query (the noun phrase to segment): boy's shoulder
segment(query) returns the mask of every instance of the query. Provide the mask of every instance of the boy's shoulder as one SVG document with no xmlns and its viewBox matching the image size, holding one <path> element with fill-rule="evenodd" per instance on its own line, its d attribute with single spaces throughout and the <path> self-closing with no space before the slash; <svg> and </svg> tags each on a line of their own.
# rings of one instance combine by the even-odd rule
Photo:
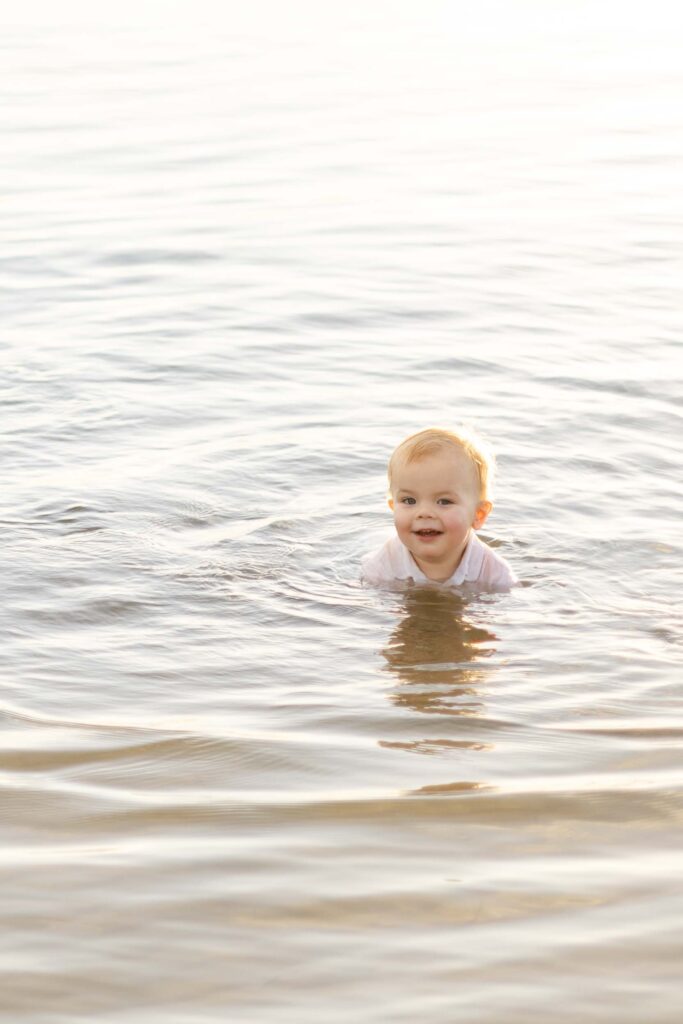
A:
<svg viewBox="0 0 683 1024">
<path fill-rule="evenodd" d="M 470 556 L 467 575 L 467 580 L 488 587 L 497 589 L 515 586 L 519 581 L 512 568 L 505 558 L 483 540 L 473 531 L 471 545 L 468 545 Z"/>
<path fill-rule="evenodd" d="M 398 579 L 407 578 L 411 575 L 411 560 L 408 552 L 397 536 L 391 536 L 380 547 L 364 555 L 361 559 L 361 576 L 364 581 L 371 584 L 378 584 Z"/>
</svg>

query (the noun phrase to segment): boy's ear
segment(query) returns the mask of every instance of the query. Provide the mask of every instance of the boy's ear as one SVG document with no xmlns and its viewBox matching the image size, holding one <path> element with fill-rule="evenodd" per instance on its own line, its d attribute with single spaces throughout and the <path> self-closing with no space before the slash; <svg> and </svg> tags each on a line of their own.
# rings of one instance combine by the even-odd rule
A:
<svg viewBox="0 0 683 1024">
<path fill-rule="evenodd" d="M 393 498 L 390 494 L 387 499 L 389 508 L 393 511 L 394 506 L 394 502 Z"/>
<path fill-rule="evenodd" d="M 485 522 L 493 507 L 492 503 L 489 501 L 480 501 L 477 506 L 474 519 L 472 524 L 475 529 L 479 529 Z"/>
</svg>

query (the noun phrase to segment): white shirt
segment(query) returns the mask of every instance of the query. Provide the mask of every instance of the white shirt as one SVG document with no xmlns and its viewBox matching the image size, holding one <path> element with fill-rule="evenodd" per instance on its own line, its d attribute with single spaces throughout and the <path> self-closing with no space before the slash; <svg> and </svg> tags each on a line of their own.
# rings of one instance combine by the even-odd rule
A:
<svg viewBox="0 0 683 1024">
<path fill-rule="evenodd" d="M 489 590 L 508 589 L 520 581 L 504 558 L 478 538 L 475 529 L 471 529 L 469 539 L 460 561 L 453 575 L 442 583 L 447 586 L 474 583 Z M 416 583 L 434 583 L 421 571 L 408 550 L 398 537 L 394 535 L 380 549 L 363 556 L 361 563 L 361 574 L 363 581 L 376 586 L 398 580 L 411 580 Z"/>
</svg>

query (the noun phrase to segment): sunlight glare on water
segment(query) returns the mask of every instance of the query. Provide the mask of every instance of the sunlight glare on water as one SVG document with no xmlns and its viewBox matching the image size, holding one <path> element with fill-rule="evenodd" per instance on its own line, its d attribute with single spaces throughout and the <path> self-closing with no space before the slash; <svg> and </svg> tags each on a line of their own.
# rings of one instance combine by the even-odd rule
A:
<svg viewBox="0 0 683 1024">
<path fill-rule="evenodd" d="M 2 581 L 3 947 L 0 1018 L 14 1024 L 147 1024 L 416 1022 L 672 1024 L 680 1019 L 682 695 L 681 679 L 681 157 L 680 13 L 662 5 L 425 2 L 293 3 L 26 4 L 6 14 L 2 38 L 3 225 L 0 383 L 3 406 Z M 481 534 L 511 562 L 524 584 L 510 594 L 468 595 L 440 588 L 376 591 L 359 584 L 359 558 L 391 533 L 384 472 L 391 449 L 410 431 L 471 422 L 494 443 L 500 464 L 494 511 Z"/>
</svg>

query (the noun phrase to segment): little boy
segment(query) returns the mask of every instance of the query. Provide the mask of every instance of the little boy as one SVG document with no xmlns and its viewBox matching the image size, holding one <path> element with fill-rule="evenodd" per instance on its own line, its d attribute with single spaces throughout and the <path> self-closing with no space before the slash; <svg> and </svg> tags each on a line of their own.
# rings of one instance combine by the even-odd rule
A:
<svg viewBox="0 0 683 1024">
<path fill-rule="evenodd" d="M 483 525 L 492 509 L 490 495 L 495 459 L 475 436 L 433 428 L 420 431 L 404 440 L 393 452 L 388 465 L 389 505 L 393 512 L 397 535 L 389 540 L 377 551 L 366 555 L 362 561 L 362 579 L 372 585 L 397 580 L 411 580 L 416 583 L 435 582 L 451 585 L 470 583 L 489 589 L 507 589 L 519 582 L 513 571 L 503 558 L 478 538 L 475 531 Z"/>
</svg>

